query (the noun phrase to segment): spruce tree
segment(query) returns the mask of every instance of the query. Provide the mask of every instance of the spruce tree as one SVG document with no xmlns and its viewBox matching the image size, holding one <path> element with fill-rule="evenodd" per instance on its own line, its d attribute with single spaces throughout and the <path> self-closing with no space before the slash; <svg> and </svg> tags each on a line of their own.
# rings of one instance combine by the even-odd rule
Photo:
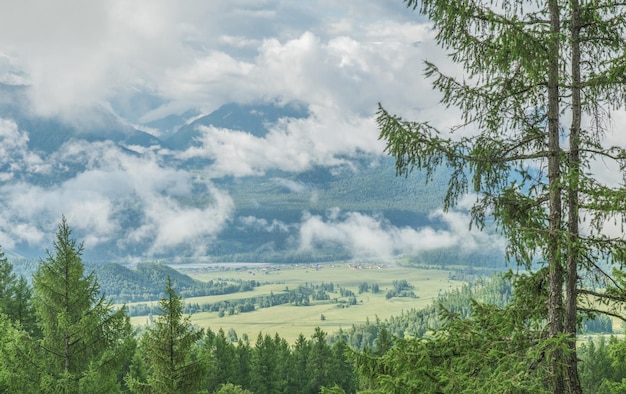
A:
<svg viewBox="0 0 626 394">
<path fill-rule="evenodd" d="M 259 332 L 253 351 L 251 378 L 251 385 L 255 392 L 261 392 L 270 394 L 281 393 L 280 370 L 281 366 L 276 364 L 277 351 L 275 343 L 270 335 Z"/>
<path fill-rule="evenodd" d="M 326 339 L 327 335 L 321 328 L 316 327 L 311 339 L 308 359 L 306 369 L 309 379 L 307 388 L 305 392 L 312 393 L 318 393 L 322 386 L 329 386 L 334 383 L 331 379 L 333 365 L 332 364 L 333 355 L 332 350 Z"/>
<path fill-rule="evenodd" d="M 239 338 L 236 349 L 237 371 L 235 384 L 245 388 L 250 388 L 251 375 L 252 365 L 252 350 L 249 342 L 247 338 L 244 340 Z"/>
<path fill-rule="evenodd" d="M 290 392 L 303 392 L 308 385 L 309 381 L 309 376 L 306 369 L 310 352 L 310 343 L 302 333 L 300 333 L 294 344 L 291 359 L 291 373 L 288 380 L 288 388 Z"/>
<path fill-rule="evenodd" d="M 124 308 L 115 310 L 110 302 L 100 292 L 99 284 L 93 272 L 85 276 L 81 256 L 84 247 L 71 237 L 71 231 L 64 216 L 57 231 L 53 252 L 47 251 L 47 258 L 43 260 L 33 278 L 33 286 L 34 292 L 33 303 L 37 318 L 37 324 L 42 336 L 37 346 L 36 359 L 29 362 L 39 365 L 40 392 L 63 392 L 67 393 L 84 392 L 116 392 L 120 387 L 117 377 L 118 370 L 126 357 L 133 341 L 129 318 Z"/>
<path fill-rule="evenodd" d="M 13 266 L 7 259 L 3 251 L 0 250 L 0 310 L 8 315 L 7 311 L 11 309 L 10 304 L 14 296 L 14 289 L 17 278 L 13 270 Z"/>
<path fill-rule="evenodd" d="M 430 180 L 439 166 L 447 166 L 451 172 L 444 208 L 448 209 L 469 191 L 477 194 L 477 200 L 471 211 L 474 225 L 482 228 L 491 217 L 508 242 L 506 257 L 528 269 L 544 263 L 547 294 L 545 315 L 547 338 L 538 331 L 537 346 L 543 350 L 538 361 L 547 363 L 547 382 L 553 393 L 581 393 L 576 351 L 577 321 L 581 313 L 620 314 L 616 306 L 625 300 L 623 276 L 606 268 L 626 261 L 626 244 L 622 236 L 612 237 L 602 230 L 608 219 L 622 221 L 626 203 L 626 189 L 618 185 L 604 184 L 592 175 L 595 160 L 614 161 L 621 170 L 625 167 L 626 152 L 623 147 L 606 145 L 602 140 L 612 109 L 623 108 L 626 77 L 626 52 L 623 44 L 626 31 L 626 4 L 605 0 L 545 0 L 541 1 L 483 0 L 469 1 L 443 0 L 406 0 L 406 5 L 428 17 L 433 25 L 437 42 L 466 73 L 461 77 L 448 75 L 434 64 L 426 61 L 425 75 L 433 80 L 433 86 L 442 93 L 442 105 L 460 108 L 461 120 L 451 131 L 468 131 L 466 135 L 456 136 L 438 129 L 426 120 L 415 122 L 403 120 L 380 106 L 377 119 L 383 140 L 387 142 L 386 152 L 395 157 L 397 174 L 408 176 L 414 168 L 424 170 Z M 582 277 L 597 281 L 605 291 L 592 291 L 583 286 Z M 583 234 L 578 225 L 585 219 L 587 228 Z M 601 303 L 606 307 L 593 308 Z"/>
<path fill-rule="evenodd" d="M 207 371 L 207 361 L 200 353 L 198 343 L 203 336 L 203 331 L 194 328 L 189 320 L 189 316 L 183 317 L 183 311 L 184 305 L 181 297 L 172 286 L 171 279 L 168 275 L 166 282 L 165 297 L 159 301 L 160 313 L 153 326 L 147 328 L 141 337 L 139 350 L 143 357 L 148 370 L 145 382 L 136 376 L 128 374 L 125 380 L 131 392 L 138 393 L 173 394 L 199 392 L 204 385 Z"/>
<path fill-rule="evenodd" d="M 206 340 L 203 348 L 203 352 L 209 361 L 209 367 L 207 377 L 207 387 L 209 392 L 213 392 L 226 383 L 235 383 L 237 375 L 237 367 L 236 350 L 234 344 L 229 341 L 226 337 L 224 330 L 220 328 L 214 338 L 210 342 Z"/>
</svg>

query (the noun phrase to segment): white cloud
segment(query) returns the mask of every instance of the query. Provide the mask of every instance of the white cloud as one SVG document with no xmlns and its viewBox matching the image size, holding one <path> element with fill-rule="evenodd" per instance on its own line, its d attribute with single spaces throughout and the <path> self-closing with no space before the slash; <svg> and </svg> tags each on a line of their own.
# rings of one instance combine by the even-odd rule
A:
<svg viewBox="0 0 626 394">
<path fill-rule="evenodd" d="M 257 137 L 245 132 L 209 127 L 200 127 L 201 135 L 201 147 L 193 147 L 182 153 L 181 158 L 202 157 L 216 160 L 209 169 L 212 177 L 220 177 L 226 175 L 242 176 L 259 175 L 270 169 L 279 169 L 296 172 L 308 169 L 314 165 L 333 166 L 341 164 L 345 161 L 341 156 L 351 156 L 358 152 L 371 153 L 381 153 L 384 146 L 377 138 L 377 130 L 373 119 L 356 117 L 346 118 L 337 118 L 333 112 L 324 115 L 320 114 L 304 119 L 285 120 L 271 127 L 269 133 L 263 138 Z"/>
<path fill-rule="evenodd" d="M 27 133 L 19 130 L 17 125 L 14 121 L 0 118 L 0 181 L 8 181 L 12 179 L 16 173 L 46 173 L 51 168 L 41 157 L 34 153 L 29 151 L 28 146 L 29 137 Z"/>
<path fill-rule="evenodd" d="M 353 256 L 357 258 L 377 257 L 386 258 L 404 254 L 410 255 L 422 251 L 453 247 L 466 251 L 474 251 L 478 249 L 504 249 L 504 244 L 501 237 L 477 231 L 470 231 L 468 227 L 469 221 L 468 214 L 462 210 L 455 210 L 447 212 L 439 211 L 431 213 L 431 220 L 440 221 L 444 224 L 441 229 L 435 229 L 431 227 L 415 228 L 394 226 L 382 216 L 372 216 L 356 212 L 343 212 L 336 209 L 329 212 L 325 217 L 305 213 L 301 224 L 299 236 L 301 250 L 307 250 L 330 245 L 341 246 L 350 250 Z"/>
<path fill-rule="evenodd" d="M 357 152 L 381 154 L 384 146 L 373 117 L 377 102 L 409 119 L 427 119 L 440 126 L 453 125 L 458 116 L 437 106 L 438 98 L 422 75 L 424 57 L 457 72 L 434 42 L 430 24 L 399 2 L 273 1 L 232 0 L 227 2 L 192 0 L 177 2 L 161 0 L 57 0 L 25 0 L 6 3 L 0 15 L 0 82 L 30 83 L 30 97 L 36 113 L 83 121 L 90 108 L 136 90 L 153 92 L 162 106 L 133 117 L 147 122 L 195 108 L 208 113 L 226 102 L 301 101 L 311 110 L 310 118 L 285 120 L 271 126 L 264 138 L 229 129 L 202 128 L 201 146 L 182 152 L 181 158 L 207 158 L 215 160 L 207 169 L 209 177 L 258 175 L 273 169 L 297 172 L 319 165 L 335 167 Z M 0 243 L 8 246 L 18 244 L 47 245 L 62 212 L 91 247 L 118 240 L 118 246 L 129 251 L 134 243 L 147 243 L 152 255 L 183 247 L 191 254 L 203 254 L 209 243 L 232 218 L 234 207 L 229 195 L 188 171 L 173 169 L 159 152 L 137 148 L 138 155 L 126 154 L 111 143 L 71 142 L 45 160 L 27 150 L 28 135 L 13 122 L 0 120 L 0 208 L 5 212 L 0 220 Z M 381 217 L 338 211 L 326 217 L 310 215 L 304 218 L 300 232 L 303 248 L 333 241 L 354 249 L 355 255 L 392 254 L 452 245 L 476 248 L 486 240 L 467 230 L 463 211 L 432 214 L 446 225 L 440 230 L 395 227 Z M 54 173 L 63 180 L 45 188 L 11 180 L 18 171 L 31 174 Z M 250 217 L 239 222 L 243 225 L 286 231 L 287 224 Z M 199 185 L 206 189 L 207 203 L 194 207 L 180 203 Z M 293 192 L 311 191 L 304 185 L 279 179 L 275 180 Z M 126 229 L 125 217 L 130 211 L 137 215 L 140 225 Z M 86 164 L 84 172 L 68 175 L 73 164 Z M 61 168 L 67 168 L 68 174 L 58 174 Z M 145 129 L 158 136 L 159 130 Z M 609 178 L 613 167 L 604 172 Z M 312 190 L 311 202 L 318 197 Z"/>
<path fill-rule="evenodd" d="M 266 219 L 262 218 L 258 218 L 254 216 L 237 217 L 237 221 L 242 228 L 249 228 L 257 230 L 268 232 L 280 232 L 285 233 L 289 232 L 292 226 L 289 225 L 281 221 L 274 219 L 271 222 Z"/>
<path fill-rule="evenodd" d="M 289 191 L 293 193 L 303 193 L 310 192 L 310 186 L 307 185 L 301 182 L 298 182 L 283 178 L 272 178 L 272 181 L 281 186 L 285 188 Z"/>
<path fill-rule="evenodd" d="M 182 2 L 134 0 L 93 0 L 87 5 L 75 0 L 60 0 L 52 4 L 41 0 L 27 0 L 6 5 L 0 18 L 0 50 L 11 63 L 11 75 L 17 67 L 27 74 L 32 84 L 32 97 L 38 110 L 44 114 L 73 113 L 76 107 L 88 106 L 110 98 L 131 86 L 148 88 L 180 105 L 169 103 L 170 108 L 197 107 L 209 111 L 228 101 L 253 101 L 276 98 L 305 100 L 314 105 L 332 107 L 339 111 L 370 114 L 377 100 L 400 104 L 405 97 L 420 98 L 423 85 L 419 70 L 424 52 L 413 44 L 417 41 L 427 41 L 431 34 L 424 22 L 400 4 L 359 3 L 339 5 L 323 0 L 307 3 L 288 1 L 263 2 L 231 1 L 226 4 L 193 0 Z"/>
<path fill-rule="evenodd" d="M 46 188 L 23 183 L 6 184 L 0 187 L 1 207 L 5 214 L 0 224 L 0 238 L 5 241 L 4 246 L 11 248 L 17 244 L 24 243 L 34 247 L 48 247 L 57 222 L 64 213 L 70 225 L 76 232 L 77 238 L 84 239 L 86 248 L 92 248 L 107 242 L 116 242 L 123 252 L 125 248 L 147 245 L 147 255 L 156 255 L 177 248 L 186 248 L 187 255 L 202 254 L 232 215 L 233 203 L 229 196 L 191 173 L 162 166 L 155 155 L 133 156 L 125 153 L 111 143 L 88 143 L 81 140 L 64 145 L 59 152 L 49 159 L 54 163 L 86 163 L 86 170 L 62 182 Z M 194 187 L 204 187 L 207 202 L 199 207 L 191 207 L 179 202 L 179 197 L 190 197 Z M 130 227 L 126 217 L 130 212 L 141 219 L 136 228 Z"/>
</svg>

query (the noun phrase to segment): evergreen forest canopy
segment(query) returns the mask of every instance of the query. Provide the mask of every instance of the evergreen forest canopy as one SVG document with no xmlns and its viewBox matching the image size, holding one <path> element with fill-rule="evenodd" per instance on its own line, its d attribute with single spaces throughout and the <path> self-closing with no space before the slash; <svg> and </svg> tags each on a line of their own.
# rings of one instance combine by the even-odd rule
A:
<svg viewBox="0 0 626 394">
<path fill-rule="evenodd" d="M 383 322 L 379 320 L 329 334 L 318 328 L 308 338 L 302 333 L 292 345 L 278 334 L 259 333 L 253 342 L 246 336 L 239 337 L 235 331 L 197 329 L 183 313 L 184 303 L 170 276 L 166 278 L 156 318 L 140 332 L 131 329 L 127 308 L 115 308 L 101 292 L 97 276 L 86 272 L 82 259 L 82 245 L 76 242 L 66 221 L 61 219 L 53 249 L 40 264 L 32 279 L 32 288 L 24 277 L 16 275 L 4 254 L 0 256 L 0 392 L 41 393 L 295 393 L 358 393 L 394 392 L 386 385 L 399 382 L 389 379 L 390 373 L 403 380 L 401 392 L 442 392 L 433 382 L 433 377 L 448 376 L 447 384 L 458 384 L 463 372 L 472 371 L 476 376 L 473 383 L 494 378 L 490 374 L 497 371 L 509 373 L 510 363 L 501 355 L 524 344 L 524 337 L 517 333 L 503 341 L 510 323 L 524 320 L 516 315 L 522 311 L 512 306 L 528 303 L 527 287 L 518 284 L 537 279 L 531 275 L 498 275 L 491 279 L 479 279 L 439 297 L 438 302 L 422 310 L 411 310 Z M 586 342 L 579 351 L 581 387 L 598 392 L 621 392 L 626 370 L 622 366 L 626 341 L 613 338 Z M 581 322 L 585 332 L 611 332 L 611 321 L 606 316 Z M 407 281 L 399 280 L 393 285 L 396 291 L 409 291 Z M 375 286 L 361 283 L 359 291 L 375 291 Z M 483 360 L 487 368 L 481 369 L 478 360 Z M 429 368 L 422 368 L 425 359 Z"/>
</svg>

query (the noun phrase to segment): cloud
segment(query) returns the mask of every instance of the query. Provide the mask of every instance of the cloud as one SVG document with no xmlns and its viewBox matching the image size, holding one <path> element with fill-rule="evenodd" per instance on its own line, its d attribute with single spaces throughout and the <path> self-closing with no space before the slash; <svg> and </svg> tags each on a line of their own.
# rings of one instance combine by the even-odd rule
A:
<svg viewBox="0 0 626 394">
<path fill-rule="evenodd" d="M 266 219 L 260 218 L 253 216 L 237 217 L 237 221 L 241 228 L 258 230 L 271 233 L 271 232 L 275 232 L 288 233 L 294 225 L 289 225 L 279 220 L 273 219 L 271 222 Z"/>
<path fill-rule="evenodd" d="M 142 226 L 136 229 L 131 229 L 128 234 L 128 240 L 135 244 L 150 241 L 150 246 L 147 251 L 147 255 L 157 255 L 177 250 L 184 250 L 183 255 L 192 256 L 204 256 L 211 242 L 222 229 L 231 216 L 234 206 L 230 196 L 214 188 L 207 190 L 215 202 L 203 208 L 185 207 L 171 198 L 157 195 L 143 201 L 145 219 Z M 124 247 L 125 240 L 120 240 L 119 245 Z"/>
<path fill-rule="evenodd" d="M 299 194 L 302 193 L 306 193 L 311 191 L 311 187 L 301 182 L 298 182 L 283 178 L 272 178 L 271 180 L 277 184 L 285 188 L 290 192 Z"/>
<path fill-rule="evenodd" d="M 415 73 L 416 67 L 421 68 L 425 49 L 438 53 L 434 47 L 414 45 L 415 41 L 432 39 L 432 32 L 423 25 L 407 24 L 395 29 L 384 27 L 379 24 L 376 31 L 364 36 L 343 35 L 323 37 L 305 29 L 299 36 L 284 40 L 274 37 L 264 39 L 256 43 L 258 54 L 253 58 L 241 58 L 225 51 L 213 50 L 176 69 L 170 70 L 162 88 L 163 93 L 175 101 L 193 102 L 208 111 L 228 101 L 246 102 L 277 98 L 287 101 L 304 101 L 314 109 L 322 108 L 352 115 L 371 116 L 378 101 L 382 101 L 404 112 L 437 103 L 437 95 L 419 93 L 431 90 L 419 71 Z"/>
<path fill-rule="evenodd" d="M 213 239 L 230 219 L 234 204 L 227 194 L 189 172 L 166 167 L 159 163 L 159 157 L 153 154 L 138 156 L 127 154 L 112 143 L 88 143 L 84 141 L 76 141 L 66 144 L 55 154 L 50 157 L 51 166 L 61 168 L 82 162 L 86 169 L 63 181 L 48 187 L 35 186 L 24 182 L 7 183 L 0 187 L 0 208 L 6 213 L 0 221 L 0 239 L 8 249 L 18 244 L 24 244 L 34 247 L 49 247 L 58 222 L 63 213 L 79 239 L 84 240 L 87 250 L 112 243 L 118 247 L 122 253 L 144 253 L 148 256 L 158 255 L 174 250 L 180 251 L 181 255 L 198 255 L 205 252 Z M 182 203 L 181 198 L 189 198 L 200 188 L 206 202 L 192 206 Z"/>
<path fill-rule="evenodd" d="M 354 117 L 349 118 L 337 117 L 332 112 L 324 116 L 314 116 L 303 119 L 286 119 L 270 127 L 269 133 L 261 138 L 244 132 L 212 127 L 201 127 L 200 147 L 193 147 L 179 155 L 185 159 L 196 157 L 211 158 L 214 162 L 208 170 L 213 178 L 229 175 L 238 176 L 259 175 L 270 169 L 278 169 L 294 172 L 306 170 L 315 165 L 334 166 L 344 163 L 346 156 L 352 156 L 358 153 L 381 153 L 384 147 L 383 143 L 376 138 L 378 133 L 373 119 Z"/>
<path fill-rule="evenodd" d="M 13 179 L 16 173 L 39 174 L 48 172 L 50 167 L 40 156 L 28 150 L 28 143 L 29 139 L 27 133 L 19 130 L 17 125 L 14 121 L 7 119 L 0 119 L 0 181 L 4 182 Z"/>
<path fill-rule="evenodd" d="M 387 258 L 402 255 L 411 255 L 419 252 L 452 247 L 467 251 L 474 251 L 480 249 L 504 249 L 504 242 L 500 237 L 477 231 L 470 231 L 468 227 L 469 219 L 468 214 L 463 210 L 456 210 L 445 213 L 441 211 L 435 211 L 430 216 L 431 221 L 441 221 L 443 225 L 440 229 L 429 227 L 416 228 L 395 226 L 381 215 L 368 215 L 356 212 L 342 212 L 338 208 L 327 213 L 326 217 L 305 213 L 299 230 L 300 250 L 308 250 L 328 246 L 339 246 L 351 251 L 354 258 L 366 258 L 370 257 Z"/>
<path fill-rule="evenodd" d="M 413 44 L 427 40 L 432 35 L 426 22 L 400 4 L 359 3 L 338 5 L 324 0 L 303 3 L 290 1 L 258 2 L 235 0 L 226 4 L 194 0 L 183 2 L 132 0 L 94 0 L 87 5 L 75 0 L 61 0 L 52 5 L 42 0 L 26 0 L 7 5 L 0 16 L 0 50 L 10 67 L 4 70 L 6 76 L 26 75 L 31 87 L 31 97 L 37 111 L 48 115 L 63 114 L 71 117 L 77 108 L 101 103 L 133 87 L 154 92 L 167 101 L 169 109 L 200 108 L 207 112 L 228 101 L 254 101 L 278 97 L 287 100 L 307 100 L 313 105 L 370 115 L 376 102 L 400 103 L 409 96 L 413 102 L 429 95 L 418 94 L 423 86 L 421 73 L 415 71 L 427 49 Z"/>
<path fill-rule="evenodd" d="M 83 120 L 91 107 L 109 108 L 126 101 L 119 98 L 146 92 L 156 97 L 140 108 L 147 113 L 127 114 L 135 120 L 153 121 L 192 109 L 207 113 L 228 102 L 302 102 L 312 113 L 307 119 L 285 119 L 271 126 L 267 135 L 259 138 L 244 132 L 210 127 L 201 128 L 200 145 L 180 154 L 178 158 L 211 158 L 205 179 L 192 172 L 176 168 L 169 159 L 173 153 L 138 149 L 135 156 L 110 143 L 75 141 L 65 144 L 60 151 L 44 158 L 28 151 L 28 135 L 11 120 L 0 120 L 0 206 L 4 213 L 0 221 L 0 243 L 8 247 L 18 244 L 48 246 L 61 214 L 65 215 L 89 248 L 112 245 L 131 255 L 143 252 L 137 245 L 144 245 L 149 256 L 174 252 L 201 256 L 224 227 L 233 222 L 234 203 L 228 195 L 206 179 L 259 175 L 271 170 L 298 172 L 318 166 L 339 166 L 358 153 L 381 154 L 384 148 L 374 119 L 377 102 L 408 119 L 430 120 L 437 126 L 455 125 L 458 115 L 437 105 L 439 98 L 422 75 L 423 59 L 431 60 L 451 72 L 458 72 L 434 42 L 430 23 L 406 8 L 402 2 L 270 1 L 233 0 L 226 2 L 193 0 L 178 2 L 159 0 L 57 0 L 26 0 L 7 3 L 0 15 L 0 82 L 28 84 L 33 110 L 41 115 L 81 120 L 80 127 L 90 126 Z M 352 249 L 355 255 L 392 255 L 454 244 L 473 249 L 488 242 L 480 235 L 467 232 L 467 217 L 462 209 L 448 213 L 434 212 L 432 218 L 443 223 L 441 229 L 397 227 L 381 216 L 339 211 L 304 217 L 299 232 L 303 249 L 334 242 Z M 237 219 L 237 224 L 282 232 L 296 230 L 283 222 L 249 217 Z M 278 178 L 273 181 L 294 193 L 312 192 L 311 201 L 316 201 L 318 195 L 303 184 Z M 49 186 L 35 186 L 15 177 L 19 173 L 50 176 Z M 186 203 L 201 189 L 205 199 L 196 205 Z M 603 173 L 610 178 L 613 167 Z"/>
</svg>

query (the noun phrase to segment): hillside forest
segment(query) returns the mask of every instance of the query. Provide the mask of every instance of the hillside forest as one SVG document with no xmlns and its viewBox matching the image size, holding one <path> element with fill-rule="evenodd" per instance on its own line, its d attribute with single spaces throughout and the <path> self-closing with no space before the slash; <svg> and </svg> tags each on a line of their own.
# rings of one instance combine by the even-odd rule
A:
<svg viewBox="0 0 626 394">
<path fill-rule="evenodd" d="M 530 276 L 509 274 L 473 280 L 461 288 L 441 295 L 428 309 L 410 311 L 384 321 L 378 320 L 330 334 L 318 328 L 311 333 L 302 333 L 294 343 L 289 343 L 278 334 L 259 333 L 256 338 L 240 337 L 233 331 L 202 329 L 193 326 L 184 312 L 184 301 L 174 287 L 170 276 L 164 277 L 158 311 L 150 324 L 141 330 L 132 328 L 126 307 L 116 308 L 101 291 L 97 275 L 86 272 L 82 257 L 83 247 L 74 238 L 64 217 L 59 225 L 56 240 L 30 280 L 13 272 L 13 266 L 2 253 L 0 260 L 0 326 L 0 392 L 19 393 L 354 393 L 389 392 L 389 380 L 406 387 L 407 392 L 461 392 L 490 382 L 500 375 L 522 390 L 547 391 L 540 359 L 535 367 L 524 364 L 523 356 L 516 359 L 518 364 L 503 363 L 502 352 L 521 353 L 528 339 L 516 325 L 531 325 L 532 315 L 520 315 L 511 305 L 527 302 L 527 297 L 516 289 L 515 282 L 533 280 Z M 611 333 L 611 319 L 600 317 L 581 321 L 581 327 L 591 338 L 580 345 L 580 374 L 583 387 L 591 392 L 619 392 L 624 389 L 626 340 L 615 337 L 595 336 L 596 332 Z M 398 290 L 406 286 L 399 280 Z"/>
</svg>

